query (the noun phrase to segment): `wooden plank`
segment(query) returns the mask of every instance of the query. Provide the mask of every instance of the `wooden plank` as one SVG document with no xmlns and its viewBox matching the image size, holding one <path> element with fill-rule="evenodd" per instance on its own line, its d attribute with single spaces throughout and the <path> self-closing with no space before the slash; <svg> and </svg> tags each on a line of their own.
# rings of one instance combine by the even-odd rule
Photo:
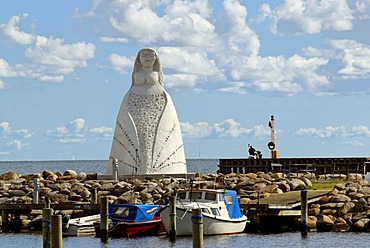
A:
<svg viewBox="0 0 370 248">
<path fill-rule="evenodd" d="M 280 210 L 278 214 L 278 216 L 297 216 L 297 217 L 301 216 L 301 210 Z"/>
<path fill-rule="evenodd" d="M 291 209 L 295 207 L 300 206 L 301 202 L 300 195 L 300 191 L 292 191 L 272 196 L 265 198 L 260 199 L 258 203 L 258 200 L 254 200 L 249 203 L 249 206 L 254 207 L 258 205 L 263 208 L 266 209 Z M 316 201 L 322 197 L 330 192 L 329 190 L 309 190 L 308 193 L 308 202 L 310 203 Z M 262 207 L 262 205 L 266 206 Z"/>
</svg>

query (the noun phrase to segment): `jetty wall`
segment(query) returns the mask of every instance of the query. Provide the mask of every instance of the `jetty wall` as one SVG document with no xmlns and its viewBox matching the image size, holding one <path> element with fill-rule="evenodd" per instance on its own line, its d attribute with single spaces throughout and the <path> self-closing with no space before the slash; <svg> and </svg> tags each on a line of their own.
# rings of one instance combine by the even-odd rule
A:
<svg viewBox="0 0 370 248">
<path fill-rule="evenodd" d="M 233 173 L 255 173 L 261 171 L 266 173 L 271 172 L 297 173 L 304 172 L 311 172 L 318 175 L 323 174 L 344 174 L 357 173 L 365 175 L 370 171 L 370 157 L 347 157 L 345 158 L 275 158 L 277 159 L 267 158 L 254 159 L 244 158 L 237 158 L 219 159 L 219 172 L 224 174 Z"/>
</svg>

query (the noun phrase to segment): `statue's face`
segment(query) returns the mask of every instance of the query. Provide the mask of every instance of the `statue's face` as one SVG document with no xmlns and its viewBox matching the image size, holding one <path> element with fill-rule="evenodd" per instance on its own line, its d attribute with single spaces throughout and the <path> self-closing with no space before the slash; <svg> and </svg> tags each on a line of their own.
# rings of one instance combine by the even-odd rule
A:
<svg viewBox="0 0 370 248">
<path fill-rule="evenodd" d="M 149 66 L 153 66 L 154 63 L 156 58 L 155 53 L 154 51 L 150 50 L 142 50 L 140 53 L 140 60 L 141 64 L 145 67 Z"/>
</svg>

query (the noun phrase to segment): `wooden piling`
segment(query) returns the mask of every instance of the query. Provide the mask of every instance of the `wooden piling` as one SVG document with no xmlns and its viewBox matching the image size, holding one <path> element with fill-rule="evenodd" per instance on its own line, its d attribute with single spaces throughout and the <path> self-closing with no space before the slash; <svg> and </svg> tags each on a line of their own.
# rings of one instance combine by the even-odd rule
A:
<svg viewBox="0 0 370 248">
<path fill-rule="evenodd" d="M 191 221 L 192 219 L 192 234 L 193 248 L 203 248 L 203 221 L 202 210 L 200 209 L 193 209 L 192 212 Z"/>
<path fill-rule="evenodd" d="M 43 208 L 42 211 L 42 224 L 43 242 L 43 248 L 50 248 L 51 246 L 51 240 L 50 235 L 51 231 L 50 229 L 51 225 L 51 221 L 52 209 L 50 208 Z"/>
<path fill-rule="evenodd" d="M 176 197 L 171 195 L 169 204 L 170 210 L 170 226 L 169 235 L 170 241 L 176 241 Z"/>
<path fill-rule="evenodd" d="M 108 216 L 109 212 L 108 207 L 108 199 L 105 197 L 103 197 L 99 200 L 101 200 L 100 211 L 101 216 L 100 219 L 101 240 L 102 241 L 107 241 L 108 239 L 108 227 L 109 229 L 108 222 Z"/>
<path fill-rule="evenodd" d="M 50 197 L 46 196 L 45 197 L 45 203 L 44 204 L 45 208 L 50 208 Z"/>
<path fill-rule="evenodd" d="M 5 233 L 9 232 L 10 230 L 10 228 L 9 215 L 7 210 L 3 209 L 2 212 L 2 232 Z"/>
<path fill-rule="evenodd" d="M 114 180 L 118 180 L 118 159 L 114 159 L 113 161 L 112 168 L 113 166 L 112 173 L 112 179 Z"/>
<path fill-rule="evenodd" d="M 51 247 L 54 248 L 62 248 L 62 216 L 60 215 L 52 215 L 51 218 Z"/>
<path fill-rule="evenodd" d="M 307 226 L 308 210 L 308 191 L 306 190 L 301 190 L 301 236 L 303 237 L 307 237 L 308 230 Z"/>
<path fill-rule="evenodd" d="M 97 204 L 97 188 L 93 188 L 91 191 L 91 204 Z"/>
</svg>

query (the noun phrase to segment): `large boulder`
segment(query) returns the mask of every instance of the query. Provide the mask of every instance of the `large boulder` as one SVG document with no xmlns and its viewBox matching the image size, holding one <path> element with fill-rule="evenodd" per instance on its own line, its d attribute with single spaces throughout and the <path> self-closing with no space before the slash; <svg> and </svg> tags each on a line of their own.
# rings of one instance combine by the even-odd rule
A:
<svg viewBox="0 0 370 248">
<path fill-rule="evenodd" d="M 345 202 L 341 208 L 339 209 L 338 214 L 340 216 L 342 216 L 352 211 L 352 210 L 355 206 L 355 203 L 351 202 Z"/>
<path fill-rule="evenodd" d="M 356 231 L 363 231 L 367 229 L 369 225 L 370 219 L 368 218 L 364 218 L 359 220 L 354 223 L 353 228 Z"/>
<path fill-rule="evenodd" d="M 317 229 L 317 231 L 321 232 L 325 232 L 332 231 L 334 227 L 334 223 L 333 218 L 327 215 L 322 215 L 318 217 L 316 225 Z"/>
<path fill-rule="evenodd" d="M 364 198 L 360 198 L 355 204 L 354 208 L 353 209 L 354 212 L 359 212 L 363 211 L 368 204 L 366 200 Z"/>
<path fill-rule="evenodd" d="M 76 171 L 72 170 L 66 170 L 63 174 L 63 176 L 73 176 L 71 177 L 76 178 L 77 176 L 77 175 Z"/>
<path fill-rule="evenodd" d="M 276 193 L 277 188 L 278 190 L 278 185 L 274 184 L 270 184 L 272 185 L 269 185 L 265 187 L 261 188 L 260 193 L 261 191 L 261 194 L 265 193 L 269 193 L 271 194 Z"/>
<path fill-rule="evenodd" d="M 9 180 L 15 180 L 20 178 L 20 175 L 14 172 L 7 172 L 0 175 L 0 180 L 8 181 Z"/>
<path fill-rule="evenodd" d="M 340 218 L 336 219 L 336 220 L 334 224 L 333 231 L 342 232 L 344 232 L 349 231 L 351 226 L 347 223 L 345 219 L 341 218 Z"/>
<path fill-rule="evenodd" d="M 26 196 L 26 192 L 22 190 L 18 189 L 14 189 L 16 190 L 10 190 L 8 191 L 9 195 L 9 197 L 17 196 L 16 197 Z"/>
<path fill-rule="evenodd" d="M 313 216 L 308 216 L 307 220 L 306 225 L 307 226 L 309 230 L 314 230 L 316 229 L 317 217 Z"/>
<path fill-rule="evenodd" d="M 312 187 L 312 183 L 308 178 L 304 177 L 300 177 L 299 179 L 303 181 L 307 187 Z"/>
<path fill-rule="evenodd" d="M 305 181 L 304 183 L 301 179 L 297 178 L 294 178 L 296 179 L 291 180 L 289 183 L 292 190 L 297 190 L 298 188 L 303 186 L 304 187 L 306 186 Z"/>
<path fill-rule="evenodd" d="M 351 201 L 351 198 L 345 195 L 341 194 L 335 194 L 337 195 L 333 195 L 331 199 L 331 202 L 344 202 Z"/>
</svg>

